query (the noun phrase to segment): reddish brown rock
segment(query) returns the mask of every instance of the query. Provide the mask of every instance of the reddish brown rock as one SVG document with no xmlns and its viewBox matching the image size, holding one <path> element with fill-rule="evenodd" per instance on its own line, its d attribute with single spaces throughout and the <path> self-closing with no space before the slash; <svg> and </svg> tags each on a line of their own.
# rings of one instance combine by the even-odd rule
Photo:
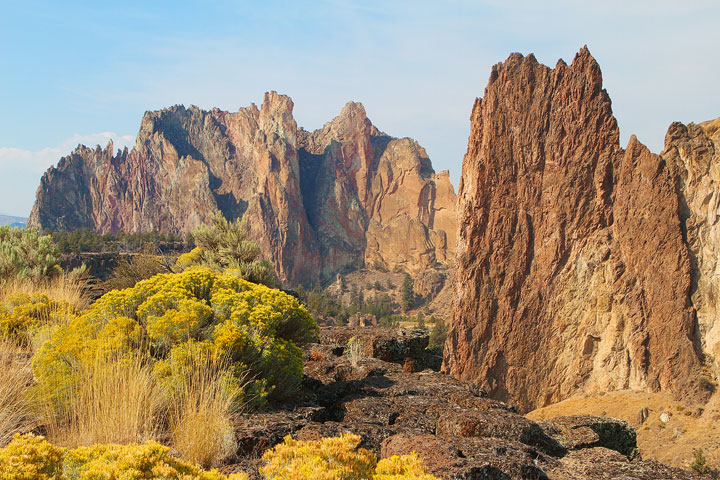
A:
<svg viewBox="0 0 720 480">
<path fill-rule="evenodd" d="M 446 171 L 436 175 L 424 150 L 414 140 L 393 138 L 374 128 L 360 103 L 348 103 L 338 116 L 318 131 L 310 133 L 298 128 L 292 114 L 293 104 L 290 98 L 273 92 L 266 94 L 261 108 L 252 105 L 234 112 L 178 106 L 145 114 L 133 149 L 115 153 L 111 142 L 105 149 L 80 147 L 44 174 L 28 224 L 39 228 L 70 229 L 85 227 L 104 232 L 157 230 L 186 233 L 207 219 L 218 208 L 230 219 L 245 216 L 251 237 L 260 245 L 263 255 L 275 265 L 279 278 L 289 285 L 332 278 L 339 269 L 367 264 L 390 269 L 399 267 L 414 274 L 453 259 L 455 240 L 455 195 Z"/>
<path fill-rule="evenodd" d="M 694 262 L 685 237 L 685 209 L 677 187 L 682 184 L 675 163 L 688 163 L 680 153 L 675 162 L 651 153 L 633 137 L 625 151 L 619 147 L 619 133 L 598 65 L 584 47 L 569 66 L 560 60 L 554 70 L 538 63 L 532 55 L 512 54 L 507 61 L 494 67 L 484 97 L 476 101 L 471 118 L 471 133 L 458 196 L 459 234 L 452 319 L 444 363 L 444 369 L 461 379 L 476 380 L 495 398 L 516 403 L 523 410 L 545 405 L 582 391 L 590 393 L 616 389 L 664 390 L 681 394 L 692 390 L 702 358 L 694 342 L 698 334 L 695 327 L 696 306 L 692 297 Z M 691 142 L 704 145 L 701 156 L 707 164 L 711 154 L 707 137 L 695 129 L 692 134 L 672 133 L 676 145 Z M 716 259 L 704 268 L 712 269 Z"/>
</svg>

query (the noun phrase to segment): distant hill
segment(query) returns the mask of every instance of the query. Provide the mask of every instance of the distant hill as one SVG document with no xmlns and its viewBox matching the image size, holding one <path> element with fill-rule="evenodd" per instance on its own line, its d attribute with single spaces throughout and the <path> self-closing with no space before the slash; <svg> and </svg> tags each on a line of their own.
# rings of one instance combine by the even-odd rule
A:
<svg viewBox="0 0 720 480">
<path fill-rule="evenodd" d="M 8 215 L 0 213 L 0 226 L 6 225 L 10 225 L 12 227 L 19 227 L 24 228 L 26 224 L 27 218 Z"/>
</svg>

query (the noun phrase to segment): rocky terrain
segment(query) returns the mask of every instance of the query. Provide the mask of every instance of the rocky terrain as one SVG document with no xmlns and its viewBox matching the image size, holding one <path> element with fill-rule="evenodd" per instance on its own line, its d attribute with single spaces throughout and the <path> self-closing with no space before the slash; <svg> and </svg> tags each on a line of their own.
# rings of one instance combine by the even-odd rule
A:
<svg viewBox="0 0 720 480">
<path fill-rule="evenodd" d="M 442 479 L 574 479 L 624 478 L 656 480 L 700 478 L 687 471 L 640 459 L 634 430 L 621 420 L 587 416 L 562 417 L 536 422 L 517 414 L 511 406 L 491 399 L 474 383 L 463 382 L 433 370 L 440 366 L 440 359 L 427 353 L 428 336 L 419 331 L 366 328 L 326 327 L 321 330 L 320 343 L 305 346 L 305 383 L 295 402 L 267 412 L 244 415 L 236 424 L 236 435 L 241 447 L 236 463 L 222 468 L 226 472 L 246 471 L 254 479 L 261 454 L 288 434 L 305 441 L 351 432 L 361 435 L 364 447 L 372 450 L 380 457 L 417 452 L 432 473 Z M 361 353 L 354 360 L 346 347 L 352 336 L 362 345 Z"/>
<path fill-rule="evenodd" d="M 266 259 L 273 263 L 281 280 L 289 285 L 334 279 L 335 272 L 366 265 L 389 270 L 400 268 L 413 274 L 453 261 L 455 240 L 455 194 L 447 172 L 435 173 L 425 150 L 410 138 L 391 138 L 372 125 L 360 103 L 348 103 L 337 117 L 318 130 L 310 133 L 298 127 L 292 115 L 293 103 L 289 97 L 273 92 L 266 94 L 260 109 L 254 105 L 232 112 L 178 106 L 145 114 L 133 149 L 115 152 L 111 142 L 105 149 L 80 146 L 44 174 L 29 221 L 30 226 L 55 229 L 91 228 L 101 232 L 163 231 L 185 234 L 204 221 L 218 208 L 230 219 L 245 217 L 251 238 L 258 242 Z"/>
<path fill-rule="evenodd" d="M 459 233 L 451 328 L 445 350 L 444 370 L 461 379 L 478 382 L 493 398 L 515 402 L 523 412 L 581 393 L 592 394 L 615 390 L 661 391 L 702 400 L 708 396 L 718 376 L 718 251 L 720 121 L 670 126 L 662 154 L 653 154 L 633 136 L 625 149 L 620 148 L 618 128 L 596 59 L 584 47 L 569 66 L 560 59 L 554 69 L 539 64 L 534 57 L 515 54 L 493 67 L 484 97 L 476 100 L 471 117 L 471 132 L 458 195 Z"/>
<path fill-rule="evenodd" d="M 693 403 L 674 399 L 670 394 L 662 392 L 651 393 L 625 390 L 605 393 L 592 396 L 579 395 L 528 413 L 527 417 L 537 421 L 561 415 L 583 415 L 606 416 L 624 420 L 637 431 L 637 446 L 645 459 L 653 459 L 676 467 L 687 468 L 695 463 L 696 452 L 700 449 L 709 469 L 720 465 L 720 451 L 717 447 L 720 443 L 720 399 L 716 394 L 708 403 Z"/>
</svg>

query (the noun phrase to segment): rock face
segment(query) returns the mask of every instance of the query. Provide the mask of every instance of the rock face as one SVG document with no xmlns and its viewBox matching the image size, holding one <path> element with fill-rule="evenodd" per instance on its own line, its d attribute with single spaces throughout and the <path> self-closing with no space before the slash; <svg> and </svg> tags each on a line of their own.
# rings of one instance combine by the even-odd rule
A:
<svg viewBox="0 0 720 480">
<path fill-rule="evenodd" d="M 298 128 L 292 114 L 293 104 L 290 98 L 273 92 L 266 94 L 261 109 L 253 105 L 233 113 L 178 106 L 145 114 L 133 149 L 114 152 L 112 142 L 104 149 L 80 147 L 44 174 L 29 221 L 30 226 L 57 229 L 91 228 L 103 232 L 159 230 L 180 233 L 191 231 L 218 208 L 230 219 L 245 217 L 251 237 L 258 242 L 265 257 L 275 263 L 279 277 L 289 285 L 331 276 L 341 268 L 366 263 L 390 269 L 399 266 L 413 273 L 453 259 L 455 240 L 455 195 L 446 171 L 436 175 L 424 150 L 413 139 L 396 139 L 378 131 L 367 117 L 361 103 L 348 103 L 338 117 L 313 133 Z"/>
<path fill-rule="evenodd" d="M 506 62 L 494 66 L 483 99 L 477 99 L 471 116 L 472 127 L 458 195 L 459 233 L 451 330 L 447 342 L 443 368 L 459 378 L 479 381 L 494 398 L 515 402 L 523 410 L 545 405 L 579 392 L 594 393 L 615 389 L 664 390 L 680 394 L 698 392 L 698 373 L 704 362 L 720 360 L 720 326 L 717 303 L 720 232 L 717 227 L 719 216 L 718 121 L 697 125 L 672 124 L 667 135 L 665 150 L 659 155 L 653 154 L 633 136 L 624 151 L 619 144 L 619 133 L 599 67 L 585 47 L 568 67 L 561 59 L 554 70 L 538 63 L 532 55 L 512 54 Z"/>
</svg>

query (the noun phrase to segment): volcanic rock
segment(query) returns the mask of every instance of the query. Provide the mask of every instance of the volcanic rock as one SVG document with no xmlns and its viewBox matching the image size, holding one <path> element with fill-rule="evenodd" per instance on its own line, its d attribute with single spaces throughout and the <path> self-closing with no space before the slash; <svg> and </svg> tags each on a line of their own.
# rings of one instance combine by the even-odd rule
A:
<svg viewBox="0 0 720 480">
<path fill-rule="evenodd" d="M 505 62 L 494 66 L 483 99 L 476 99 L 471 118 L 471 130 L 458 196 L 459 233 L 451 326 L 445 350 L 444 370 L 462 379 L 477 381 L 492 397 L 515 403 L 523 411 L 552 403 L 581 392 L 590 394 L 617 389 L 662 390 L 680 395 L 699 394 L 699 370 L 705 360 L 716 362 L 720 351 L 720 327 L 717 304 L 720 205 L 718 156 L 718 121 L 695 125 L 673 124 L 667 134 L 665 150 L 659 155 L 653 154 L 633 136 L 625 150 L 620 147 L 618 128 L 596 59 L 584 47 L 569 66 L 560 60 L 554 69 L 539 64 L 532 55 L 512 54 Z"/>
<path fill-rule="evenodd" d="M 416 332 L 405 334 L 399 330 L 366 327 L 344 328 L 328 327 L 321 332 L 319 344 L 305 346 L 305 384 L 291 405 L 272 405 L 269 411 L 243 415 L 236 424 L 236 436 L 241 446 L 236 463 L 222 468 L 225 473 L 244 471 L 253 479 L 259 478 L 257 471 L 263 453 L 289 435 L 301 440 L 316 440 L 349 432 L 361 436 L 361 447 L 371 450 L 380 458 L 416 452 L 431 473 L 442 479 L 550 479 L 583 478 L 696 479 L 692 473 L 639 459 L 636 452 L 635 433 L 626 423 L 619 420 L 585 416 L 560 418 L 538 423 L 517 414 L 512 407 L 487 397 L 477 386 L 431 370 L 409 373 L 402 366 L 408 358 L 420 360 L 424 352 L 415 348 L 404 349 L 406 355 L 388 356 L 384 348 L 368 348 L 351 364 L 349 356 L 337 346 L 349 336 L 362 339 L 368 345 L 412 345 L 420 335 Z M 597 461 L 606 461 L 608 465 L 597 465 Z M 424 339 L 418 343 L 427 344 L 426 333 Z"/>
</svg>

